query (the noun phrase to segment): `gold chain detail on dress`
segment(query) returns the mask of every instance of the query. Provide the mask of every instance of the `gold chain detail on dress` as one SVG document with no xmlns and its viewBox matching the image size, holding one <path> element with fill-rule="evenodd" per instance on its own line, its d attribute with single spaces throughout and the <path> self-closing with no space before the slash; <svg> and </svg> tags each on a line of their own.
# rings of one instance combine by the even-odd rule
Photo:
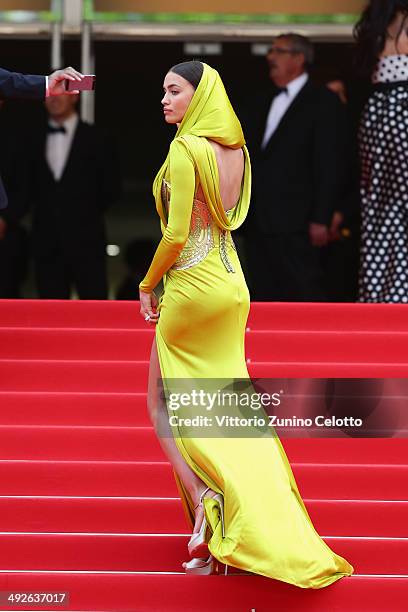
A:
<svg viewBox="0 0 408 612">
<path fill-rule="evenodd" d="M 162 181 L 161 190 L 161 194 L 162 202 L 166 210 L 166 215 L 168 218 L 169 208 L 169 195 L 170 185 L 164 178 Z"/>
<path fill-rule="evenodd" d="M 227 243 L 228 237 L 231 245 L 236 251 L 235 245 L 232 239 L 231 232 L 227 230 L 220 230 L 220 243 L 219 241 L 220 256 L 223 263 L 228 272 L 235 273 L 235 270 L 231 262 L 228 257 L 227 250 Z M 226 211 L 227 216 L 231 212 L 231 208 L 230 210 Z"/>
<path fill-rule="evenodd" d="M 212 231 L 211 223 L 212 219 L 209 211 L 207 205 L 199 200 L 194 200 L 193 203 L 189 235 L 186 243 L 178 258 L 172 267 L 176 270 L 180 270 L 189 268 L 201 262 L 208 254 L 211 249 L 215 247 Z"/>
<path fill-rule="evenodd" d="M 228 257 L 227 250 L 228 241 L 236 252 L 236 248 L 230 231 L 226 230 L 222 230 L 216 226 L 206 203 L 194 198 L 193 203 L 189 235 L 187 241 L 172 268 L 175 270 L 184 270 L 192 267 L 202 261 L 215 246 L 213 231 L 219 231 L 219 247 L 220 257 L 224 265 L 228 272 L 236 272 Z M 162 189 L 162 200 L 167 210 L 168 215 L 169 207 L 171 185 L 163 178 Z M 226 211 L 227 216 L 233 209 Z"/>
</svg>

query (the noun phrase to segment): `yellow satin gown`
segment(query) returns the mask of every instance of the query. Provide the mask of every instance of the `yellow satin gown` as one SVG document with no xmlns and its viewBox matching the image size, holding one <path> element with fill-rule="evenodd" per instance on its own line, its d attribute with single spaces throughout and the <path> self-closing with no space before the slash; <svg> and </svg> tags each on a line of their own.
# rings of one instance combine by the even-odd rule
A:
<svg viewBox="0 0 408 612">
<path fill-rule="evenodd" d="M 187 379 L 198 385 L 201 379 L 248 379 L 244 345 L 245 328 L 250 306 L 250 297 L 231 232 L 243 222 L 248 211 L 251 179 L 250 162 L 240 126 L 216 71 L 204 64 L 204 73 L 188 110 L 170 147 L 169 155 L 158 174 L 154 186 L 156 204 L 161 220 L 163 236 L 148 272 L 140 287 L 142 291 L 151 292 L 163 276 L 164 290 L 159 303 L 160 316 L 155 335 L 161 374 L 168 392 L 172 380 Z M 332 551 L 316 532 L 302 499 L 284 449 L 273 428 L 264 437 L 257 435 L 242 437 L 223 436 L 205 437 L 191 435 L 189 427 L 171 427 L 176 444 L 185 461 L 207 486 L 224 496 L 225 533 L 223 538 L 218 503 L 211 498 L 204 498 L 204 510 L 211 529 L 208 546 L 212 555 L 222 563 L 304 588 L 322 588 L 355 571 L 346 560 Z M 241 147 L 245 155 L 245 169 L 239 203 L 226 214 L 222 208 L 216 159 L 208 137 L 226 146 Z M 174 473 L 189 525 L 194 526 L 193 502 L 178 475 Z M 205 196 L 205 202 L 195 198 L 200 185 Z M 175 414 L 168 408 L 169 417 Z"/>
</svg>

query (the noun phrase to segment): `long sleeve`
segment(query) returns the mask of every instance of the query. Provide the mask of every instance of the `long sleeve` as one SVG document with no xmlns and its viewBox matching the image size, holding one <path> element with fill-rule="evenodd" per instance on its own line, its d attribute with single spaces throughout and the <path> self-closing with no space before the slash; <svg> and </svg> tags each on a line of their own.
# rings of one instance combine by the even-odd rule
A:
<svg viewBox="0 0 408 612">
<path fill-rule="evenodd" d="M 8 197 L 9 204 L 8 208 L 0 212 L 0 216 L 7 222 L 8 226 L 17 226 L 20 221 L 28 210 L 28 205 L 29 187 L 28 183 L 29 161 L 29 156 L 26 143 L 27 139 L 25 135 L 20 135 L 14 126 L 9 126 L 2 121 L 0 127 L 0 135 L 2 146 L 0 153 L 0 167 L 1 175 Z"/>
<path fill-rule="evenodd" d="M 36 99 L 40 100 L 45 99 L 46 93 L 46 80 L 45 76 L 31 75 L 26 75 L 14 72 L 10 72 L 4 69 L 0 68 L 0 98 L 15 98 Z"/>
<path fill-rule="evenodd" d="M 170 144 L 169 166 L 171 189 L 168 223 L 164 230 L 163 235 L 144 280 L 139 285 L 140 290 L 149 293 L 157 286 L 163 276 L 176 261 L 186 242 L 189 234 L 193 202 L 195 191 L 195 171 L 194 162 L 182 140 L 175 140 Z"/>
</svg>

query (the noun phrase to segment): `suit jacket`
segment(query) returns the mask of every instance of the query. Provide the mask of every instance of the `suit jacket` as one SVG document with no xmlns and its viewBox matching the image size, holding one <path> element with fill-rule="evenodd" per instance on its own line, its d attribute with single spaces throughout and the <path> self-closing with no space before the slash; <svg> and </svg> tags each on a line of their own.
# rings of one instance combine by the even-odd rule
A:
<svg viewBox="0 0 408 612">
<path fill-rule="evenodd" d="M 45 97 L 45 86 L 46 80 L 44 76 L 28 75 L 12 72 L 0 68 L 0 98 L 44 99 Z M 6 208 L 8 204 L 8 200 L 1 177 L 0 179 L 0 209 Z"/>
<path fill-rule="evenodd" d="M 55 248 L 62 249 L 68 254 L 81 256 L 90 251 L 105 253 L 105 234 L 104 211 L 120 197 L 120 189 L 119 166 L 114 148 L 108 138 L 92 125 L 79 121 L 64 170 L 60 180 L 56 182 L 45 157 L 47 131 L 45 122 L 40 131 L 31 135 L 31 153 L 29 167 L 29 183 L 30 199 L 33 211 L 33 221 L 32 226 L 34 254 L 41 255 L 50 255 Z"/>
<path fill-rule="evenodd" d="M 244 131 L 251 156 L 253 171 L 253 210 L 252 221 L 258 230 L 268 233 L 282 233 L 298 231 L 306 231 L 310 222 L 329 224 L 334 210 L 338 208 L 338 197 L 340 186 L 344 178 L 345 138 L 345 112 L 337 96 L 326 88 L 313 85 L 309 79 L 290 106 L 264 149 L 261 148 L 267 117 L 275 92 L 258 97 L 252 111 L 246 111 L 243 116 Z"/>
<path fill-rule="evenodd" d="M 0 167 L 2 179 L 6 190 L 9 203 L 8 207 L 0 210 L 0 217 L 6 221 L 7 225 L 7 233 L 20 226 L 20 222 L 27 211 L 28 197 L 27 190 L 27 160 L 26 147 L 25 143 L 26 139 L 25 134 L 20 130 L 20 126 L 16 126 L 14 122 L 10 122 L 10 118 L 5 111 L 0 110 L 0 139 L 1 143 L 0 154 Z"/>
</svg>

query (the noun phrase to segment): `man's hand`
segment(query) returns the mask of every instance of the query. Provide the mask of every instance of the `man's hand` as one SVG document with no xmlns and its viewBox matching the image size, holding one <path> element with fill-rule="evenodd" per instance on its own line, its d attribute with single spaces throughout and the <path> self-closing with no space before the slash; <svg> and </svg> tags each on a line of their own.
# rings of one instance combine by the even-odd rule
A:
<svg viewBox="0 0 408 612">
<path fill-rule="evenodd" d="M 322 247 L 327 245 L 329 240 L 329 231 L 327 226 L 322 224 L 316 223 L 309 223 L 309 234 L 310 240 L 312 245 L 318 247 Z"/>
<path fill-rule="evenodd" d="M 6 234 L 7 226 L 7 225 L 6 221 L 2 218 L 0 216 L 0 240 L 4 239 Z"/>
<path fill-rule="evenodd" d="M 341 225 L 342 225 L 344 220 L 344 216 L 341 212 L 337 211 L 336 211 L 333 216 L 331 224 L 329 231 L 329 237 L 330 241 L 336 241 L 340 239 L 341 238 L 340 229 Z"/>
<path fill-rule="evenodd" d="M 73 68 L 69 67 L 62 70 L 58 70 L 52 73 L 48 78 L 48 87 L 49 95 L 53 96 L 65 94 L 73 95 L 79 93 L 79 90 L 75 90 L 71 92 L 67 92 L 65 88 L 65 80 L 78 81 L 82 81 L 84 75 Z"/>
</svg>

